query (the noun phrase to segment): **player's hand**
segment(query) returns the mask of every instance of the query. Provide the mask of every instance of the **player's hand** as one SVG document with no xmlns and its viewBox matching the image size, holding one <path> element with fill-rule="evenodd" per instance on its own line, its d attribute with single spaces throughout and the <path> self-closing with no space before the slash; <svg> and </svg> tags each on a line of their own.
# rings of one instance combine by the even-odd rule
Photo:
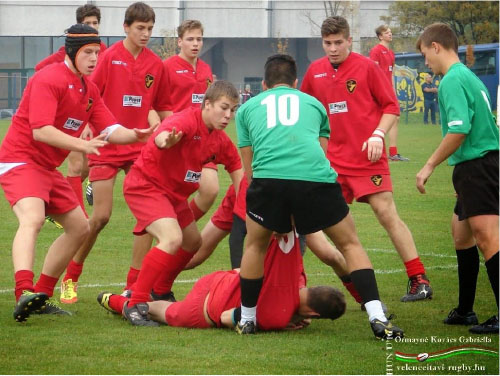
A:
<svg viewBox="0 0 500 376">
<path fill-rule="evenodd" d="M 182 131 L 181 131 L 177 133 L 175 126 L 170 133 L 166 131 L 162 132 L 156 136 L 155 141 L 156 146 L 161 149 L 169 148 L 175 145 L 181 139 L 183 135 Z"/>
<path fill-rule="evenodd" d="M 426 192 L 425 187 L 424 187 L 432 173 L 433 173 L 434 167 L 428 164 L 427 164 L 417 173 L 416 178 L 416 186 L 418 190 L 420 193 L 425 194 Z"/>
<path fill-rule="evenodd" d="M 93 154 L 100 155 L 99 151 L 98 149 L 108 144 L 108 143 L 105 139 L 107 135 L 108 134 L 101 134 L 96 137 L 89 140 L 90 141 L 85 141 L 84 150 L 82 151 L 86 154 Z"/>
<path fill-rule="evenodd" d="M 303 319 L 301 320 L 293 322 L 294 321 L 290 321 L 284 329 L 285 330 L 298 330 L 306 328 L 310 324 L 311 320 L 312 319 Z"/>
<path fill-rule="evenodd" d="M 134 131 L 137 138 L 137 141 L 142 142 L 146 142 L 148 139 L 153 133 L 157 126 L 157 125 L 145 129 L 133 128 L 133 132 Z"/>
<path fill-rule="evenodd" d="M 383 152 L 384 144 L 383 139 L 379 137 L 375 136 L 372 136 L 366 140 L 363 144 L 361 152 L 362 151 L 363 153 L 366 149 L 367 151 L 367 156 L 368 158 L 372 163 L 378 161 L 381 157 Z"/>
<path fill-rule="evenodd" d="M 85 140 L 89 140 L 93 138 L 93 133 L 89 125 L 90 124 L 86 124 L 86 125 L 80 136 L 81 139 Z"/>
</svg>

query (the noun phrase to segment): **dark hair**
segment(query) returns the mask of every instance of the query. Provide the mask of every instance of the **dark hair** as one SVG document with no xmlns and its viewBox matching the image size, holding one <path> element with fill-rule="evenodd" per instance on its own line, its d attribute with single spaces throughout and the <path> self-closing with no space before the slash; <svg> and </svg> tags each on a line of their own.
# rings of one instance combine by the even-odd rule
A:
<svg viewBox="0 0 500 376">
<path fill-rule="evenodd" d="M 216 102 L 216 101 L 224 96 L 238 104 L 239 98 L 239 94 L 237 90 L 231 82 L 224 80 L 217 80 L 211 84 L 208 88 L 206 92 L 203 100 L 202 107 L 203 109 L 205 107 L 205 103 L 208 99 L 212 103 Z"/>
<path fill-rule="evenodd" d="M 280 54 L 276 54 L 268 58 L 265 64 L 265 75 L 264 79 L 266 84 L 268 88 L 271 88 L 278 84 L 286 84 L 292 86 L 297 78 L 297 68 L 295 60 L 290 55 Z"/>
<path fill-rule="evenodd" d="M 389 29 L 389 26 L 385 24 L 378 26 L 375 30 L 377 37 L 380 37 L 383 33 Z"/>
<path fill-rule="evenodd" d="M 322 24 L 321 29 L 321 36 L 326 37 L 332 34 L 342 34 L 347 39 L 350 35 L 350 27 L 347 21 L 344 17 L 338 16 L 333 16 L 325 19 Z"/>
<path fill-rule="evenodd" d="M 452 50 L 458 54 L 458 39 L 455 33 L 448 24 L 441 23 L 433 23 L 425 28 L 424 30 L 417 40 L 416 45 L 416 49 L 421 52 L 421 46 L 430 47 L 433 41 L 443 46 L 447 50 Z"/>
<path fill-rule="evenodd" d="M 203 36 L 203 34 L 204 30 L 201 22 L 197 20 L 185 20 L 178 26 L 177 30 L 178 38 L 182 38 L 185 32 L 191 30 L 200 29 Z"/>
<path fill-rule="evenodd" d="M 130 5 L 127 9 L 125 13 L 124 23 L 129 26 L 133 24 L 133 22 L 137 21 L 142 22 L 147 22 L 151 21 L 155 24 L 155 13 L 153 9 L 148 5 L 142 2 L 137 2 Z"/>
<path fill-rule="evenodd" d="M 338 318 L 344 314 L 346 309 L 346 305 L 344 295 L 339 290 L 329 286 L 315 286 L 308 289 L 307 305 L 321 316 L 318 318 L 329 318 L 333 320 Z"/>
<path fill-rule="evenodd" d="M 96 6 L 92 4 L 85 4 L 85 5 L 78 7 L 76 11 L 76 22 L 79 23 L 83 23 L 84 19 L 87 17 L 95 16 L 96 17 L 98 22 L 100 23 L 101 17 L 100 9 Z"/>
</svg>

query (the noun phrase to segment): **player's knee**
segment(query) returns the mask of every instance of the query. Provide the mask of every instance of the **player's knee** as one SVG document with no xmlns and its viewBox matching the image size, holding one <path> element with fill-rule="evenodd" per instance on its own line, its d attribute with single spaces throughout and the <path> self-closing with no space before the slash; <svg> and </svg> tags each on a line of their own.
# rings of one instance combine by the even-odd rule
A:
<svg viewBox="0 0 500 376">
<path fill-rule="evenodd" d="M 19 224 L 19 228 L 23 231 L 29 231 L 29 232 L 38 234 L 43 226 L 45 221 L 45 217 L 35 214 L 28 214 L 21 218 Z"/>
<path fill-rule="evenodd" d="M 90 226 L 90 230 L 95 232 L 99 232 L 108 224 L 110 217 L 110 215 L 103 214 L 101 215 L 95 215 L 93 214 L 89 222 Z"/>
</svg>

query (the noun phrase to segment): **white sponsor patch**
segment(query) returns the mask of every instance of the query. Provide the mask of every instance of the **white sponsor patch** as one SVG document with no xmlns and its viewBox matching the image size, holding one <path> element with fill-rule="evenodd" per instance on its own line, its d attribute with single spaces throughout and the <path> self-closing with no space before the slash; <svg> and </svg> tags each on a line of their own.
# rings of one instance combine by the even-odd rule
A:
<svg viewBox="0 0 500 376">
<path fill-rule="evenodd" d="M 199 94 L 193 93 L 192 96 L 192 103 L 200 104 L 202 103 L 204 98 L 204 94 Z"/>
<path fill-rule="evenodd" d="M 81 120 L 70 118 L 68 118 L 65 123 L 63 127 L 63 128 L 75 131 L 77 131 L 83 123 L 83 121 Z"/>
<path fill-rule="evenodd" d="M 326 71 L 325 73 L 316 74 L 315 73 L 314 78 L 319 78 L 328 76 L 327 75 Z"/>
<path fill-rule="evenodd" d="M 185 177 L 184 181 L 186 182 L 195 183 L 199 183 L 199 182 L 201 178 L 201 172 L 197 172 L 189 170 L 188 170 Z"/>
<path fill-rule="evenodd" d="M 127 63 L 122 61 L 116 60 L 112 60 L 112 65 L 120 65 L 127 66 Z"/>
<path fill-rule="evenodd" d="M 187 73 L 190 71 L 186 70 L 176 70 L 176 73 L 181 74 Z"/>
<path fill-rule="evenodd" d="M 462 125 L 463 123 L 463 121 L 459 120 L 454 120 L 456 121 L 452 121 L 448 123 L 448 127 L 452 127 Z"/>
<path fill-rule="evenodd" d="M 142 96 L 126 95 L 124 95 L 123 98 L 123 106 L 126 107 L 141 107 L 142 105 Z"/>
<path fill-rule="evenodd" d="M 346 101 L 341 101 L 343 102 L 330 103 L 328 104 L 329 108 L 329 113 L 332 114 L 339 113 L 348 112 L 347 104 Z"/>
</svg>

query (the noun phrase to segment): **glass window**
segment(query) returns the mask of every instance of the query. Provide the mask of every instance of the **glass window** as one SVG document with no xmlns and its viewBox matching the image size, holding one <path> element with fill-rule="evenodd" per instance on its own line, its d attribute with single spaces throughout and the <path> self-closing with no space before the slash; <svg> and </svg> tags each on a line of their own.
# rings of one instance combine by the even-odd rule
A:
<svg viewBox="0 0 500 376">
<path fill-rule="evenodd" d="M 22 54 L 21 48 L 22 44 L 21 37 L 0 37 L 0 51 L 3 51 L 0 54 L 0 69 L 5 68 L 21 68 Z"/>
<path fill-rule="evenodd" d="M 33 68 L 40 61 L 51 54 L 50 47 L 50 37 L 24 37 L 25 42 L 24 46 L 25 56 L 24 68 Z"/>
</svg>

